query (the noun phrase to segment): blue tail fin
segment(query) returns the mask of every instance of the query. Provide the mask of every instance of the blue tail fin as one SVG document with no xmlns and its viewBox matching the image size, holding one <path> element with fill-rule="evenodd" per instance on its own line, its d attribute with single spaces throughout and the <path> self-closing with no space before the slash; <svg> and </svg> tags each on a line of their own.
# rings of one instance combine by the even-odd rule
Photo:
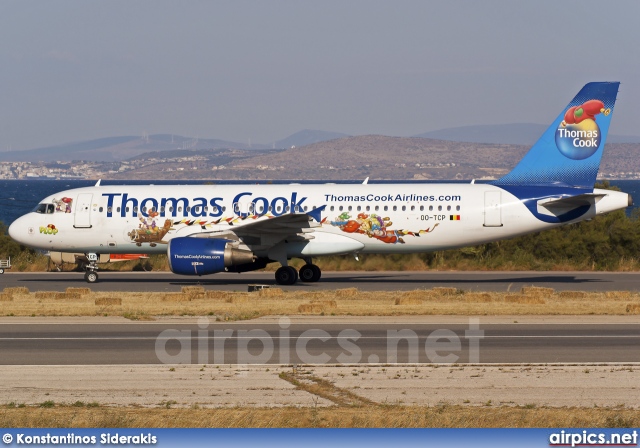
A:
<svg viewBox="0 0 640 448">
<path fill-rule="evenodd" d="M 593 82 L 585 85 L 542 136 L 510 173 L 494 182 L 493 185 L 516 186 L 534 185 L 547 186 L 566 186 L 582 188 L 592 188 L 595 182 L 603 152 L 606 138 L 620 82 Z"/>
</svg>

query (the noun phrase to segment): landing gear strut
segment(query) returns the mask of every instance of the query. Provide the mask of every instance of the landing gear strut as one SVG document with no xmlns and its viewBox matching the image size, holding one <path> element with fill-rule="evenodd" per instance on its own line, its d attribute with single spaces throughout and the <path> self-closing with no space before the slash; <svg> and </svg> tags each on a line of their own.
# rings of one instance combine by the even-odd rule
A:
<svg viewBox="0 0 640 448">
<path fill-rule="evenodd" d="M 88 261 L 84 266 L 85 272 L 84 278 L 86 282 L 90 283 L 94 283 L 98 281 L 98 275 L 96 271 L 98 270 L 98 255 L 94 253 L 85 254 Z"/>
</svg>

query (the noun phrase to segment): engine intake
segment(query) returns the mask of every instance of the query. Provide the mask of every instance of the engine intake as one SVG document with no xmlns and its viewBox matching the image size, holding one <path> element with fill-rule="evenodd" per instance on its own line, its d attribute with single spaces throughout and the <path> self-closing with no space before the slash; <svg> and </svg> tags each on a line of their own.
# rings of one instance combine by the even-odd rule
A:
<svg viewBox="0 0 640 448">
<path fill-rule="evenodd" d="M 184 275 L 206 275 L 224 271 L 228 267 L 250 263 L 254 261 L 255 257 L 251 251 L 233 248 L 228 240 L 220 239 L 208 239 L 185 237 L 179 237 L 170 240 L 168 244 L 168 257 L 170 269 L 174 273 Z"/>
</svg>

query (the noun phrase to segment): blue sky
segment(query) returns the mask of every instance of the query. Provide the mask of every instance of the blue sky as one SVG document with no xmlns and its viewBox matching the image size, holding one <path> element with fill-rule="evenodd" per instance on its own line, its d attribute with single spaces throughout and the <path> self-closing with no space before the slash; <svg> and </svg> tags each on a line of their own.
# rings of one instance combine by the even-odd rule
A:
<svg viewBox="0 0 640 448">
<path fill-rule="evenodd" d="M 586 81 L 622 81 L 611 133 L 640 135 L 635 105 L 640 103 L 640 26 L 640 3 L 634 0 L 610 2 L 579 0 L 521 2 L 507 1 L 429 1 L 415 0 L 379 1 L 161 1 L 1 1 L 0 7 L 0 150 L 32 148 L 99 137 L 164 133 L 270 144 L 304 128 L 359 134 L 411 135 L 447 127 L 520 122 L 550 123 Z"/>
</svg>

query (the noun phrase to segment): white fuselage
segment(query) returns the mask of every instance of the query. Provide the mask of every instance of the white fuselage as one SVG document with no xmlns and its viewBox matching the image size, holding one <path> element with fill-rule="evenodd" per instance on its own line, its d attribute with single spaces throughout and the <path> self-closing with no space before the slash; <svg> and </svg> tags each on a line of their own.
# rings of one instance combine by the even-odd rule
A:
<svg viewBox="0 0 640 448">
<path fill-rule="evenodd" d="M 260 221 L 287 214 L 304 214 L 324 206 L 320 221 L 304 234 L 302 240 L 265 242 L 240 239 L 258 256 L 269 257 L 269 248 L 277 244 L 288 257 L 315 256 L 345 253 L 401 253 L 424 252 L 474 245 L 520 235 L 587 219 L 629 206 L 628 194 L 606 190 L 593 190 L 597 194 L 588 210 L 578 218 L 563 222 L 544 222 L 532 214 L 523 201 L 502 188 L 487 184 L 414 184 L 231 185 L 227 186 L 208 185 L 98 186 L 64 191 L 44 199 L 36 211 L 23 216 L 10 225 L 10 234 L 13 239 L 30 247 L 53 251 L 91 253 L 165 253 L 170 239 L 198 234 L 220 235 Z"/>
</svg>

